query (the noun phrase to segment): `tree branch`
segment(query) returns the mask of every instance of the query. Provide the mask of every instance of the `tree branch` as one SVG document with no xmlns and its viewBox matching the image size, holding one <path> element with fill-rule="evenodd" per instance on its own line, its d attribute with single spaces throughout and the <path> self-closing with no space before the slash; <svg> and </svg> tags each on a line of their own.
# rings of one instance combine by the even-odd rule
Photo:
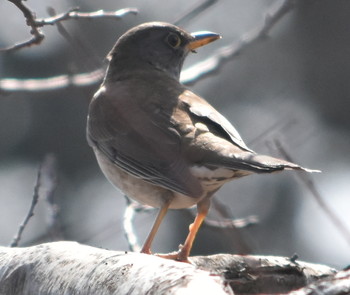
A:
<svg viewBox="0 0 350 295">
<path fill-rule="evenodd" d="M 215 228 L 219 228 L 228 229 L 234 227 L 238 229 L 246 228 L 247 227 L 258 224 L 259 223 L 259 219 L 256 215 L 252 215 L 244 218 L 234 219 L 230 219 L 226 218 L 222 220 L 215 220 L 208 218 L 204 219 L 204 224 Z"/>
<path fill-rule="evenodd" d="M 299 290 L 289 293 L 289 295 L 343 295 L 350 294 L 350 269 L 339 272 L 339 273 L 335 275 L 313 283 Z"/>
<path fill-rule="evenodd" d="M 125 195 L 125 199 L 127 200 L 127 205 L 124 212 L 123 220 L 123 224 L 124 234 L 128 243 L 129 247 L 129 251 L 130 250 L 134 252 L 139 252 L 141 249 L 140 243 L 139 245 L 138 240 L 134 227 L 134 220 L 135 214 L 141 210 L 142 207 L 143 206 L 131 200 L 126 196 Z"/>
<path fill-rule="evenodd" d="M 43 197 L 46 202 L 48 214 L 48 235 L 51 241 L 64 239 L 64 235 L 62 230 L 62 226 L 60 218 L 60 207 L 56 200 L 55 193 L 58 184 L 57 167 L 57 161 L 56 157 L 52 154 L 48 154 L 45 160 L 46 164 L 43 168 L 43 183 L 44 181 L 43 190 Z"/>
<path fill-rule="evenodd" d="M 27 215 L 21 225 L 20 225 L 17 233 L 10 245 L 10 247 L 17 247 L 20 240 L 22 236 L 23 232 L 29 221 L 32 216 L 34 216 L 34 211 L 39 199 L 40 195 L 47 196 L 53 193 L 54 189 L 55 189 L 55 185 L 51 183 L 51 177 L 50 175 L 53 169 L 54 164 L 52 159 L 53 159 L 51 155 L 47 155 L 44 159 L 39 168 L 37 175 L 36 183 L 34 189 L 31 205 L 27 214 Z"/>
<path fill-rule="evenodd" d="M 219 71 L 222 66 L 229 60 L 240 54 L 256 41 L 266 36 L 273 26 L 289 12 L 293 6 L 295 0 L 284 0 L 271 7 L 265 15 L 263 24 L 243 35 L 238 41 L 219 49 L 213 55 L 201 62 L 197 63 L 189 68 L 184 70 L 181 75 L 181 82 L 188 85 L 193 84 Z M 0 80 L 0 94 L 24 91 L 40 91 L 55 90 L 70 86 L 75 86 L 80 87 L 100 83 L 104 75 L 104 69 L 100 68 L 90 73 L 86 73 L 74 75 L 62 75 L 48 78 L 36 79 L 23 79 L 7 78 Z"/>
<path fill-rule="evenodd" d="M 279 21 L 291 10 L 294 5 L 294 0 L 283 0 L 282 2 L 278 2 L 271 7 L 265 14 L 263 23 L 242 36 L 239 40 L 232 43 L 219 49 L 210 57 L 192 66 L 181 73 L 181 81 L 183 84 L 190 85 L 202 79 L 219 71 L 222 66 L 228 61 L 244 51 L 248 47 L 257 41 L 265 37 L 273 27 Z"/>
<path fill-rule="evenodd" d="M 65 88 L 72 86 L 79 87 L 92 85 L 97 83 L 101 81 L 104 75 L 105 70 L 104 68 L 100 68 L 96 70 L 91 72 L 72 75 L 62 75 L 44 79 L 23 79 L 9 78 L 0 80 L 0 93 L 5 94 L 16 92 L 31 92 L 44 91 L 55 90 Z"/>
<path fill-rule="evenodd" d="M 165 259 L 152 255 L 130 252 L 109 251 L 79 244 L 74 242 L 55 242 L 24 248 L 14 248 L 0 247 L 0 294 L 85 294 L 198 294 L 232 294 L 232 289 L 236 294 L 279 293 L 286 293 L 309 284 L 319 284 L 320 280 L 325 278 L 330 283 L 336 271 L 326 266 L 294 261 L 283 257 L 261 256 L 246 256 L 223 254 L 190 258 L 192 264 L 183 263 Z"/>
<path fill-rule="evenodd" d="M 30 32 L 32 36 L 32 38 L 26 41 L 10 46 L 6 48 L 0 48 L 0 52 L 3 51 L 7 51 L 6 52 L 18 50 L 25 47 L 29 47 L 33 45 L 37 45 L 41 43 L 45 37 L 41 30 L 38 28 L 35 22 L 35 16 L 34 12 L 31 11 L 28 6 L 25 5 L 22 0 L 8 0 L 8 1 L 13 3 L 16 7 L 20 9 L 24 16 L 26 20 L 27 25 L 31 27 L 31 31 Z"/>
<path fill-rule="evenodd" d="M 5 48 L 0 48 L 0 52 L 9 52 L 18 50 L 23 48 L 41 44 L 45 37 L 44 33 L 39 28 L 48 25 L 53 25 L 59 22 L 71 19 L 84 19 L 107 18 L 120 19 L 124 16 L 130 14 L 137 14 L 137 8 L 126 8 L 115 11 L 108 11 L 100 10 L 92 12 L 78 12 L 79 8 L 72 8 L 67 12 L 56 15 L 48 18 L 44 18 L 38 19 L 35 14 L 28 6 L 23 3 L 23 0 L 7 0 L 13 3 L 23 14 L 26 20 L 27 25 L 31 28 L 30 34 L 33 36 L 30 39 Z"/>
<path fill-rule="evenodd" d="M 98 10 L 91 12 L 79 12 L 79 8 L 72 8 L 68 11 L 48 18 L 35 19 L 37 20 L 35 22 L 37 26 L 53 25 L 60 22 L 72 19 L 90 19 L 105 18 L 120 19 L 125 16 L 129 14 L 137 14 L 138 10 L 135 8 L 124 8 L 119 10 L 113 11 Z"/>
<path fill-rule="evenodd" d="M 218 2 L 218 0 L 205 0 L 195 4 L 195 6 L 190 9 L 182 15 L 180 17 L 179 16 L 175 22 L 174 20 L 174 25 L 176 25 L 178 26 L 191 21 L 197 16 Z"/>
<path fill-rule="evenodd" d="M 324 200 L 324 199 L 309 174 L 305 173 L 299 171 L 296 175 L 299 180 L 301 181 L 311 194 L 318 205 L 323 211 L 328 218 L 334 225 L 342 235 L 350 247 L 350 232 L 347 227 L 337 216 Z M 289 161 L 295 163 L 294 159 L 290 155 L 283 146 L 279 140 L 275 140 L 275 144 L 277 148 L 284 158 Z"/>
</svg>

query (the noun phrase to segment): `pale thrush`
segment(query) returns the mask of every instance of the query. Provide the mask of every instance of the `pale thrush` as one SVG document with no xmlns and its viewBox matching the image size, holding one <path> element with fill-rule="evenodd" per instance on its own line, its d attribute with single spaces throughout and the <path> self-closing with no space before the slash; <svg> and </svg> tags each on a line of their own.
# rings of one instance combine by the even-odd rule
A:
<svg viewBox="0 0 350 295">
<path fill-rule="evenodd" d="M 224 184 L 234 179 L 254 173 L 269 173 L 286 169 L 310 171 L 296 164 L 264 155 L 257 154 L 247 147 L 234 127 L 215 109 L 205 100 L 188 89 L 179 82 L 180 71 L 187 54 L 197 48 L 220 38 L 218 34 L 207 32 L 189 33 L 171 24 L 158 22 L 143 24 L 133 28 L 120 37 L 108 56 L 109 66 L 103 82 L 91 101 L 87 123 L 87 139 L 94 151 L 101 169 L 107 178 L 128 196 L 144 204 L 161 208 L 151 231 L 142 248 L 142 253 L 151 253 L 151 244 L 168 208 L 179 209 L 197 205 L 197 215 L 186 240 L 175 257 L 178 261 L 187 261 L 195 236 L 209 209 L 211 196 Z"/>
</svg>

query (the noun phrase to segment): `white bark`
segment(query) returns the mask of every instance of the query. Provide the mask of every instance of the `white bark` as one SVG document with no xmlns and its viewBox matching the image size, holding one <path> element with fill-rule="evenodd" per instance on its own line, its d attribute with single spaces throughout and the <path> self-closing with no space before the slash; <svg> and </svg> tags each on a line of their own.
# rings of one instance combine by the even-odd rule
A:
<svg viewBox="0 0 350 295">
<path fill-rule="evenodd" d="M 16 248 L 0 247 L 0 294 L 12 295 L 27 294 L 97 294 L 101 295 L 110 294 L 233 294 L 231 287 L 238 294 L 283 292 L 284 293 L 303 287 L 309 284 L 317 284 L 318 279 L 328 277 L 329 282 L 337 271 L 325 266 L 292 261 L 288 258 L 265 256 L 246 256 L 223 254 L 204 257 L 191 257 L 192 264 L 178 262 L 140 253 L 111 251 L 83 245 L 73 242 L 55 242 L 24 248 Z"/>
<path fill-rule="evenodd" d="M 185 263 L 181 263 L 145 254 L 110 251 L 86 246 L 73 242 L 56 242 L 25 248 L 0 248 L 0 294 L 12 295 L 25 294 L 101 294 L 182 294 L 195 294 L 199 291 L 203 294 L 232 294 L 229 287 L 225 287 L 223 279 L 218 276 L 213 276 L 208 272 L 196 269 L 195 266 Z"/>
</svg>

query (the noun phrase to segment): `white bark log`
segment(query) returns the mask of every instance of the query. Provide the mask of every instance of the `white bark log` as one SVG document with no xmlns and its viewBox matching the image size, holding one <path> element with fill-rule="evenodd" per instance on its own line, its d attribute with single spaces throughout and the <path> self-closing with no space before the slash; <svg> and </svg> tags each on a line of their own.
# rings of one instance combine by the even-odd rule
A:
<svg viewBox="0 0 350 295">
<path fill-rule="evenodd" d="M 294 262 L 287 258 L 262 256 L 246 256 L 221 254 L 205 257 L 191 257 L 192 264 L 182 263 L 140 253 L 110 251 L 83 245 L 73 242 L 55 242 L 24 248 L 14 248 L 0 247 L 0 294 L 12 295 L 27 294 L 100 294 L 193 294 L 233 294 L 231 288 L 235 289 L 235 294 L 286 292 L 314 283 L 321 278 L 334 276 L 335 270 L 328 267 L 300 262 Z"/>
<path fill-rule="evenodd" d="M 105 250 L 82 245 L 74 242 L 56 242 L 25 248 L 0 248 L 0 294 L 12 295 L 27 294 L 80 294 L 84 295 L 91 294 L 123 294 L 192 294 L 199 292 L 206 294 L 232 294 L 229 287 L 224 285 L 224 280 L 219 276 L 213 276 L 208 272 L 196 269 L 193 265 L 168 260 L 146 254 L 118 252 Z"/>
</svg>

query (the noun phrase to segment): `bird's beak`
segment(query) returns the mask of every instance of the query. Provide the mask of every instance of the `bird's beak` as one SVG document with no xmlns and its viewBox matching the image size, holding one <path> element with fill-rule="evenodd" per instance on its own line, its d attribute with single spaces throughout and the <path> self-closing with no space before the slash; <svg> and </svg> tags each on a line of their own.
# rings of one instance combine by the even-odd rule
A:
<svg viewBox="0 0 350 295">
<path fill-rule="evenodd" d="M 187 46 L 189 50 L 193 51 L 197 48 L 203 46 L 216 40 L 221 38 L 222 37 L 218 34 L 212 32 L 206 31 L 201 31 L 199 32 L 191 33 L 191 36 L 194 38 Z"/>
</svg>

